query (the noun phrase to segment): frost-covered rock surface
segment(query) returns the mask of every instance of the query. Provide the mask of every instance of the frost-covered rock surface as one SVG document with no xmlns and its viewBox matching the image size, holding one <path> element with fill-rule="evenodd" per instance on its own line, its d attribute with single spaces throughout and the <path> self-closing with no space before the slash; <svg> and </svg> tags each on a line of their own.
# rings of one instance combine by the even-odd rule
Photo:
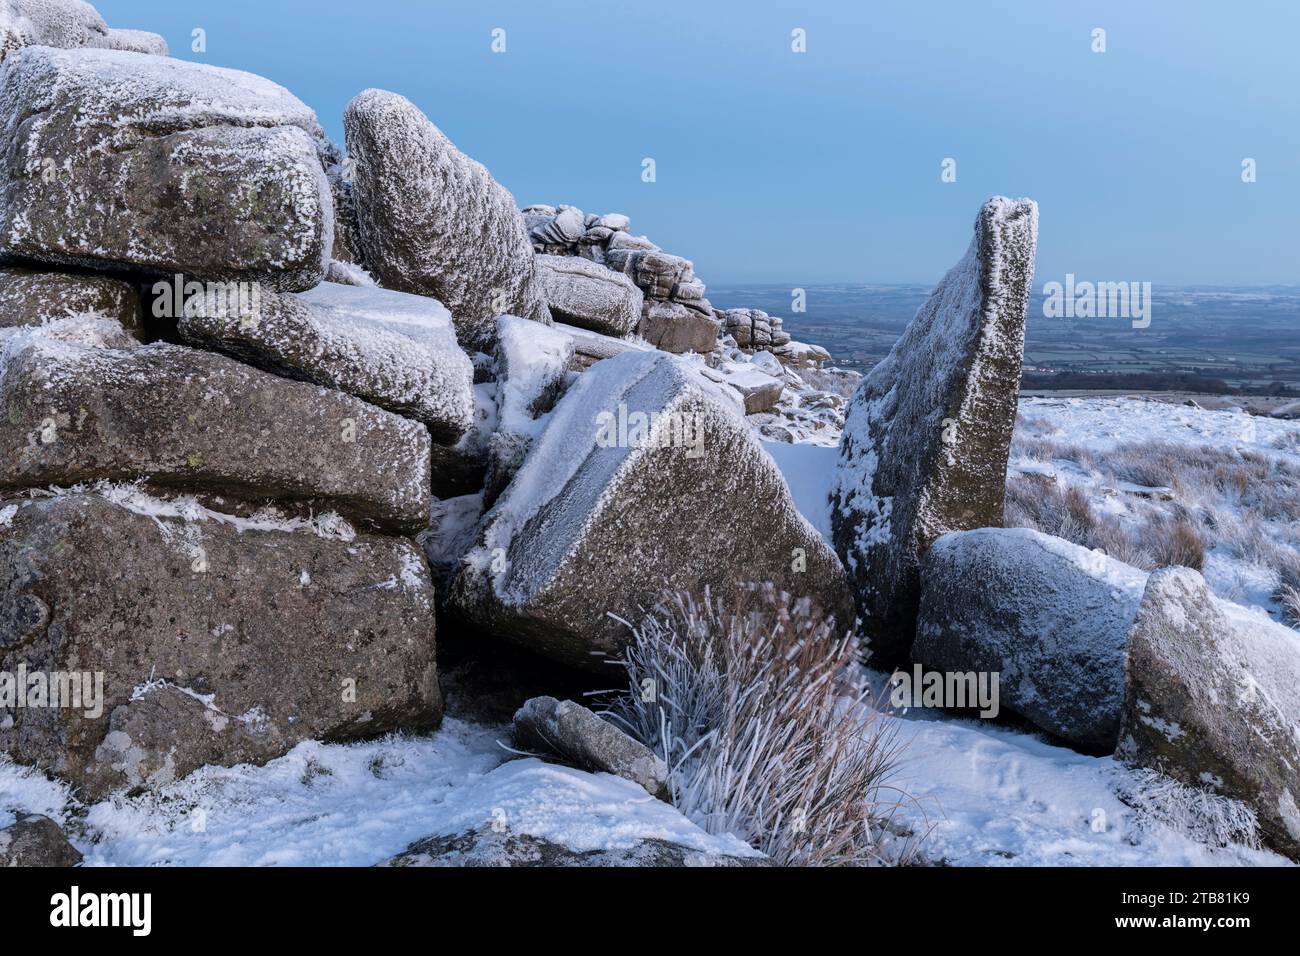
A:
<svg viewBox="0 0 1300 956">
<path fill-rule="evenodd" d="M 647 301 L 643 309 L 643 316 L 637 328 L 637 335 L 661 350 L 678 354 L 689 352 L 705 353 L 713 351 L 717 344 L 720 325 L 712 316 L 686 307 L 676 302 L 660 301 Z"/>
<path fill-rule="evenodd" d="M 746 423 L 716 386 L 677 360 L 662 353 L 632 351 L 596 364 L 569 387 L 515 478 L 487 516 L 478 546 L 466 558 L 452 591 L 452 601 L 463 614 L 491 632 L 563 661 L 593 668 L 620 653 L 629 633 L 610 613 L 630 619 L 651 606 L 663 591 L 683 588 L 733 599 L 747 582 L 771 582 L 794 595 L 810 597 L 847 628 L 852 609 L 842 566 L 814 529 L 796 512 L 783 478 Z M 736 508 L 764 501 L 762 511 L 747 512 L 745 534 L 734 534 Z"/>
<path fill-rule="evenodd" d="M 269 515 L 241 518 L 210 511 L 191 499 L 159 500 L 128 486 L 103 486 L 98 493 L 72 493 L 0 502 L 0 568 L 0 669 L 5 672 L 102 674 L 99 713 L 67 706 L 0 710 L 0 749 L 70 780 L 87 796 L 171 782 L 205 764 L 260 762 L 281 755 L 302 739 L 354 739 L 395 729 L 436 726 L 442 708 L 435 667 L 433 590 L 429 572 L 416 546 L 404 539 L 357 533 L 338 520 L 302 524 Z"/>
<path fill-rule="evenodd" d="M 663 840 L 649 839 L 628 848 L 575 851 L 564 845 L 542 838 L 484 828 L 453 836 L 436 836 L 415 842 L 405 851 L 383 864 L 392 867 L 624 867 L 651 868 L 676 867 L 744 867 L 769 865 L 762 857 L 739 857 L 698 851 Z"/>
<path fill-rule="evenodd" d="M 262 294 L 256 310 L 243 315 L 229 297 L 209 295 L 177 322 L 180 335 L 193 345 L 218 350 L 270 371 L 343 391 L 395 413 L 424 422 L 439 443 L 454 443 L 471 427 L 473 410 L 473 368 L 469 358 L 458 346 L 450 313 L 435 299 L 389 290 L 324 283 L 302 294 Z"/>
<path fill-rule="evenodd" d="M 783 329 L 783 320 L 758 309 L 738 308 L 718 311 L 717 316 L 722 323 L 724 332 L 734 338 L 740 348 L 764 349 L 789 345 L 793 338 Z M 805 346 L 811 350 L 816 350 L 829 360 L 829 353 L 817 346 Z"/>
<path fill-rule="evenodd" d="M 1024 323 L 1032 279 L 1037 227 L 1037 206 L 1031 201 L 996 197 L 983 206 L 975 223 L 975 236 L 963 260 L 946 275 L 888 355 L 873 368 L 854 395 L 847 410 L 832 512 L 835 545 L 853 577 L 873 660 L 893 664 L 906 658 L 914 630 L 919 592 L 918 560 L 932 541 L 945 532 L 1001 524 L 1008 451 L 1014 425 L 1024 338 Z"/>
<path fill-rule="evenodd" d="M 935 541 L 922 561 L 920 606 L 912 658 L 932 671 L 998 673 L 1000 704 L 1020 713 L 1038 726 L 1088 752 L 1109 753 L 1115 749 L 1123 705 L 1125 645 L 1147 575 L 1103 554 L 1026 529 L 980 529 L 946 534 Z"/>
<path fill-rule="evenodd" d="M 354 163 L 353 193 L 360 242 L 369 271 L 387 288 L 436 297 L 450 309 L 462 342 L 474 346 L 490 343 L 496 317 L 506 313 L 549 324 L 550 315 L 520 214 L 510 193 L 480 164 L 461 153 L 442 132 L 403 96 L 371 88 L 358 95 L 346 108 L 344 119 L 348 153 Z"/>
<path fill-rule="evenodd" d="M 0 61 L 19 48 L 34 45 L 62 48 L 72 48 L 106 44 L 110 32 L 106 23 L 93 6 L 83 0 L 0 0 Z"/>
<path fill-rule="evenodd" d="M 650 795 L 663 799 L 668 795 L 668 767 L 649 748 L 591 710 L 572 701 L 561 701 L 548 696 L 529 699 L 513 717 L 513 737 L 517 746 L 557 755 L 583 769 L 611 773 L 641 785 Z"/>
<path fill-rule="evenodd" d="M 42 271 L 16 266 L 0 266 L 0 329 L 40 325 L 48 321 L 80 316 L 94 316 L 117 321 L 125 333 L 137 338 L 143 336 L 140 300 L 136 289 L 128 282 L 105 277 Z"/>
<path fill-rule="evenodd" d="M 772 375 L 751 363 L 730 363 L 721 363 L 718 370 L 723 374 L 726 384 L 736 389 L 743 396 L 745 413 L 748 415 L 766 412 L 773 408 L 780 398 L 785 385 L 781 379 Z"/>
<path fill-rule="evenodd" d="M 649 351 L 654 349 L 652 345 L 634 337 L 620 338 L 557 322 L 554 327 L 569 337 L 573 344 L 575 368 L 587 368 L 599 361 L 629 351 Z"/>
<path fill-rule="evenodd" d="M 220 355 L 161 343 L 125 350 L 97 349 L 28 336 L 9 340 L 0 352 L 0 406 L 8 412 L 0 421 L 0 488 L 25 488 L 99 480 L 132 480 L 145 475 L 151 484 L 188 491 L 227 494 L 253 501 L 303 502 L 400 531 L 413 532 L 425 527 L 429 508 L 430 439 L 423 426 L 342 393 L 270 375 Z"/>
<path fill-rule="evenodd" d="M 56 823 L 48 817 L 38 814 L 24 814 L 11 825 L 0 830 L 0 868 L 17 867 L 74 867 L 82 861 L 82 855 L 68 840 L 66 836 Z"/>
<path fill-rule="evenodd" d="M 328 183 L 316 151 L 320 133 L 313 112 L 284 88 L 252 74 L 143 54 L 99 49 L 69 50 L 29 47 L 10 55 L 0 67 L 0 187 L 0 252 L 56 264 L 260 282 L 273 289 L 308 289 L 323 280 L 331 244 L 333 212 Z"/>
<path fill-rule="evenodd" d="M 621 274 L 643 294 L 636 301 L 637 315 L 625 329 L 616 329 L 612 323 L 587 321 L 572 313 L 565 320 L 611 334 L 625 334 L 635 330 L 637 335 L 663 351 L 709 353 L 717 347 L 721 325 L 705 295 L 705 284 L 695 275 L 693 262 L 665 252 L 644 236 L 632 236 L 628 231 L 630 220 L 623 214 L 585 214 L 575 206 L 533 205 L 522 210 L 534 249 L 550 267 L 597 277 L 603 271 Z M 593 290 L 582 289 L 584 300 L 592 298 Z M 625 299 L 620 299 L 619 314 L 626 314 Z M 600 298 L 608 298 L 610 290 L 604 289 Z"/>
<path fill-rule="evenodd" d="M 103 38 L 93 38 L 87 46 L 134 52 L 159 56 L 168 56 L 170 51 L 165 39 L 158 34 L 143 30 L 109 28 Z"/>
<path fill-rule="evenodd" d="M 488 466 L 485 485 L 487 503 L 491 504 L 505 487 L 523 462 L 532 444 L 545 428 L 547 417 L 565 387 L 573 352 L 572 338 L 553 328 L 513 316 L 502 316 L 497 323 L 495 396 L 497 409 L 496 428 L 489 441 Z"/>
<path fill-rule="evenodd" d="M 157 34 L 141 30 L 109 28 L 96 9 L 84 0 L 0 0 L 0 62 L 12 52 L 23 46 L 45 46 L 59 48 L 93 47 L 132 51 L 167 56 L 169 51 L 165 40 Z"/>
<path fill-rule="evenodd" d="M 1125 760 L 1246 803 L 1258 816 L 1261 833 L 1270 845 L 1294 859 L 1300 859 L 1300 636 L 1256 613 L 1214 598 L 1200 575 L 1187 568 L 1166 568 L 1151 574 L 1129 640 L 1126 695 L 1119 754 Z"/>
<path fill-rule="evenodd" d="M 536 260 L 552 315 L 556 320 L 613 336 L 627 335 L 635 330 L 641 317 L 643 298 L 641 291 L 627 277 L 581 257 L 539 255 Z"/>
</svg>

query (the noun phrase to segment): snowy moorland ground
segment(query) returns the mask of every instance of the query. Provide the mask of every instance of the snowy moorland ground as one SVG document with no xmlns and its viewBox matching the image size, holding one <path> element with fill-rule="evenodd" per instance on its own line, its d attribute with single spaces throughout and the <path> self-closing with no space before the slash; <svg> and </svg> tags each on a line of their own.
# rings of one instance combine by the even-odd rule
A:
<svg viewBox="0 0 1300 956">
<path fill-rule="evenodd" d="M 425 835 L 461 833 L 505 818 L 514 829 L 580 850 L 626 848 L 645 838 L 661 838 L 702 850 L 744 855 L 748 848 L 729 834 L 711 836 L 628 781 L 513 756 L 499 742 L 508 742 L 508 727 L 477 725 L 449 717 L 439 732 L 424 738 L 393 737 L 352 746 L 305 743 L 263 767 L 207 768 L 153 794 L 80 807 L 63 786 L 0 758 L 0 827 L 18 811 L 42 812 L 64 824 L 89 865 L 368 865 L 384 861 Z M 1110 758 L 1087 757 L 1015 727 L 921 711 L 880 718 L 896 725 L 904 756 L 892 784 L 907 795 L 893 816 L 888 851 L 914 862 L 956 865 L 1287 865 L 1280 856 L 1240 846 L 1211 847 L 1174 820 L 1162 822 L 1141 809 L 1144 780 Z M 1201 448 L 1300 470 L 1300 424 L 1134 399 L 1023 399 L 1010 475 L 1045 475 L 1083 489 L 1092 510 L 1131 528 L 1179 508 L 1220 509 L 1219 526 L 1234 516 L 1282 547 L 1294 548 L 1297 518 L 1227 479 L 1222 496 L 1184 478 L 1133 481 L 1118 474 L 1116 451 L 1176 444 L 1193 460 Z M 824 535 L 829 532 L 826 496 L 837 453 L 833 445 L 765 443 L 786 475 L 800 509 Z M 1227 541 L 1207 542 L 1206 577 L 1223 596 L 1279 614 L 1274 571 Z"/>
</svg>

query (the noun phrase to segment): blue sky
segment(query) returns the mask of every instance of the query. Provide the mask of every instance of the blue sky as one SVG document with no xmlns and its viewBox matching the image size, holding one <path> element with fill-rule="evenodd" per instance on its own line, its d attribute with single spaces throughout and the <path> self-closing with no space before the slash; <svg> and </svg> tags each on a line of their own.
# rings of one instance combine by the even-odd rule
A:
<svg viewBox="0 0 1300 956">
<path fill-rule="evenodd" d="M 328 133 L 342 141 L 341 112 L 354 93 L 374 85 L 407 95 L 465 151 L 486 165 L 521 203 L 569 202 L 591 212 L 621 211 L 632 216 L 633 230 L 692 260 L 706 283 L 933 282 L 962 254 L 979 202 L 993 193 L 1032 197 L 1041 203 L 1037 285 L 1071 272 L 1083 279 L 1219 284 L 1300 283 L 1300 55 L 1300 4 L 1292 2 L 957 2 L 679 2 L 528 2 L 264 0 L 99 0 L 96 6 L 111 24 L 163 33 L 176 56 L 258 72 L 283 84 L 316 109 Z M 206 30 L 207 53 L 191 52 L 193 28 Z M 956 159 L 957 181 L 940 182 L 943 159 Z M 806 30 L 807 53 L 790 51 L 794 28 Z M 491 52 L 492 29 L 506 30 L 506 53 Z M 641 182 L 644 157 L 655 158 L 657 182 Z M 1242 159 L 1257 163 L 1257 182 L 1241 182 Z M 1106 29 L 1106 53 L 1092 52 L 1092 30 Z"/>
</svg>

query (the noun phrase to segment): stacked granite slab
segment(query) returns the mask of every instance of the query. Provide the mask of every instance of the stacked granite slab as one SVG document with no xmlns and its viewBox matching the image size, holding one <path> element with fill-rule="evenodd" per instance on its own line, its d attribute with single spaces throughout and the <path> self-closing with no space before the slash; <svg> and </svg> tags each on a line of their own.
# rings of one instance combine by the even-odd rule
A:
<svg viewBox="0 0 1300 956">
<path fill-rule="evenodd" d="M 45 13 L 55 5 L 0 3 L 0 125 L 0 406 L 0 672 L 36 675 L 48 692 L 0 708 L 0 752 L 69 780 L 85 799 L 167 783 L 201 766 L 271 760 L 304 739 L 344 740 L 436 726 L 442 714 L 436 667 L 433 584 L 422 552 L 410 537 L 427 526 L 431 505 L 431 449 L 464 436 L 474 416 L 473 365 L 458 343 L 452 316 L 438 300 L 374 287 L 321 285 L 334 245 L 328 146 L 312 111 L 286 90 L 257 76 L 123 49 L 85 16 L 75 36 L 67 19 L 14 18 L 16 8 Z M 85 690 L 77 699 L 49 697 L 56 686 Z"/>
</svg>

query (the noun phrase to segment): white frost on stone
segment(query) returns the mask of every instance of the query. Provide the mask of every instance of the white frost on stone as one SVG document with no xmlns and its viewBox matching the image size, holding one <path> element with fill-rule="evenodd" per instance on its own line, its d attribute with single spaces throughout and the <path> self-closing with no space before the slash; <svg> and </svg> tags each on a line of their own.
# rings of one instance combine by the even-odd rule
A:
<svg viewBox="0 0 1300 956">
<path fill-rule="evenodd" d="M 533 438 L 545 428 L 544 415 L 539 415 L 537 405 L 548 393 L 559 389 L 567 373 L 574 349 L 573 340 L 561 331 L 520 317 L 505 315 L 497 319 L 497 347 L 499 370 L 496 394 L 498 429 Z"/>
</svg>

